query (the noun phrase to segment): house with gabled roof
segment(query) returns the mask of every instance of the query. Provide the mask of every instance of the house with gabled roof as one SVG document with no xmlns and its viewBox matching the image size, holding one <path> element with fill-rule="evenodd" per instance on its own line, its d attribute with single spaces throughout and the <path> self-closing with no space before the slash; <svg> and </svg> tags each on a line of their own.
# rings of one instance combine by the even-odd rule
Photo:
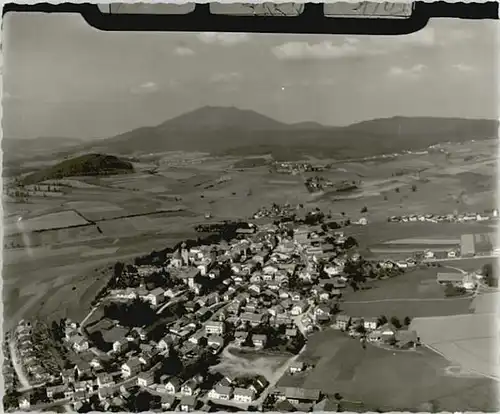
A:
<svg viewBox="0 0 500 414">
<path fill-rule="evenodd" d="M 366 317 L 368 318 L 363 318 L 363 325 L 366 330 L 373 330 L 377 328 L 379 323 L 378 320 L 378 318 L 374 317 Z"/>
<path fill-rule="evenodd" d="M 240 320 L 244 323 L 249 322 L 251 326 L 257 326 L 265 322 L 266 315 L 263 313 L 255 313 L 245 312 L 240 316 Z"/>
<path fill-rule="evenodd" d="M 255 392 L 253 389 L 237 387 L 234 391 L 234 401 L 241 403 L 251 403 L 255 398 Z"/>
<path fill-rule="evenodd" d="M 175 394 L 180 391 L 181 386 L 181 382 L 179 378 L 175 377 L 172 377 L 165 385 L 165 389 L 168 394 Z"/>
<path fill-rule="evenodd" d="M 64 392 L 68 389 L 67 385 L 64 384 L 62 385 L 51 386 L 46 388 L 46 392 L 47 398 L 51 399 L 58 395 L 59 394 L 64 394 Z"/>
<path fill-rule="evenodd" d="M 294 305 L 293 306 L 291 312 L 292 315 L 296 316 L 301 314 L 304 313 L 308 306 L 307 302 L 303 300 L 301 301 L 300 301 Z"/>
<path fill-rule="evenodd" d="M 285 398 L 292 403 L 315 403 L 319 401 L 321 396 L 320 390 L 316 389 L 309 389 L 298 387 L 277 387 L 276 390 L 277 393 Z"/>
<path fill-rule="evenodd" d="M 181 400 L 179 404 L 179 407 L 181 411 L 186 412 L 190 412 L 196 409 L 197 402 L 198 402 L 196 398 L 193 396 L 184 396 Z"/>
<path fill-rule="evenodd" d="M 344 314 L 340 314 L 335 316 L 335 327 L 338 329 L 342 330 L 346 330 L 349 326 L 349 325 L 351 318 L 350 316 Z"/>
<path fill-rule="evenodd" d="M 305 365 L 303 361 L 295 361 L 289 366 L 289 370 L 291 374 L 301 372 L 305 369 Z"/>
<path fill-rule="evenodd" d="M 77 372 L 79 377 L 86 376 L 84 375 L 89 375 L 91 372 L 91 367 L 89 363 L 85 361 L 79 361 L 75 366 L 75 368 Z"/>
<path fill-rule="evenodd" d="M 154 307 L 158 306 L 165 301 L 165 292 L 163 288 L 159 287 L 154 289 L 147 294 L 145 299 Z"/>
<path fill-rule="evenodd" d="M 437 274 L 437 282 L 442 285 L 451 284 L 455 286 L 462 286 L 463 284 L 464 278 L 464 274 L 459 272 L 450 272 L 446 273 L 440 272 L 438 273 Z"/>
<path fill-rule="evenodd" d="M 116 387 L 103 387 L 105 388 L 100 388 L 98 391 L 98 396 L 101 401 L 103 401 L 111 397 L 116 393 L 117 389 Z"/>
<path fill-rule="evenodd" d="M 31 404 L 31 399 L 29 394 L 25 394 L 24 396 L 20 397 L 18 401 L 18 405 L 21 410 L 27 410 L 30 408 Z"/>
<path fill-rule="evenodd" d="M 395 333 L 395 337 L 396 345 L 399 348 L 408 348 L 417 346 L 419 341 L 418 340 L 417 332 L 413 330 L 399 330 Z"/>
<path fill-rule="evenodd" d="M 97 384 L 99 388 L 114 385 L 115 382 L 114 381 L 111 375 L 105 372 L 103 373 L 102 373 L 97 376 Z"/>
<path fill-rule="evenodd" d="M 184 395 L 190 396 L 195 394 L 199 387 L 199 382 L 196 378 L 191 378 L 182 385 L 181 389 L 181 393 Z"/>
<path fill-rule="evenodd" d="M 260 349 L 265 348 L 265 347 L 267 343 L 267 335 L 261 334 L 252 335 L 252 341 L 256 349 Z"/>
<path fill-rule="evenodd" d="M 162 395 L 161 398 L 161 408 L 164 410 L 171 410 L 173 407 L 176 400 L 174 395 L 168 394 L 166 395 Z"/>
<path fill-rule="evenodd" d="M 141 371 L 141 367 L 142 365 L 140 360 L 136 357 L 132 357 L 125 363 L 121 366 L 122 377 L 127 378 L 136 375 Z"/>
<path fill-rule="evenodd" d="M 225 386 L 218 383 L 210 390 L 208 394 L 209 398 L 213 399 L 226 400 L 230 400 L 233 394 L 233 389 L 229 386 Z"/>
</svg>

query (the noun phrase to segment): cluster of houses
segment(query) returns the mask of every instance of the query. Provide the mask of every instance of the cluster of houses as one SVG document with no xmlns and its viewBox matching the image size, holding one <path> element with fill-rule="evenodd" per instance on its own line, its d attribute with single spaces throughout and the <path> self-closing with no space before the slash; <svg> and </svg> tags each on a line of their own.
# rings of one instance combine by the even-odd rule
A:
<svg viewBox="0 0 500 414">
<path fill-rule="evenodd" d="M 12 359 L 12 355 L 10 355 L 9 336 L 4 341 L 4 346 L 3 350 L 4 360 L 2 366 L 2 371 L 4 383 L 4 390 L 9 391 L 15 389 L 16 383 L 16 375 L 15 371 L 13 367 Z"/>
<path fill-rule="evenodd" d="M 78 353 L 88 351 L 90 347 L 90 344 L 86 337 L 80 333 L 78 324 L 70 320 L 66 320 L 63 333 L 64 335 L 63 339 L 68 347 Z"/>
<path fill-rule="evenodd" d="M 314 177 L 310 177 L 305 180 L 305 186 L 309 192 L 318 192 L 322 191 L 326 189 L 330 189 L 336 192 L 343 192 L 355 190 L 359 187 L 360 183 L 359 181 L 349 181 L 345 180 L 336 182 L 324 179 L 323 177 L 318 176 Z"/>
<path fill-rule="evenodd" d="M 274 162 L 273 167 L 275 172 L 282 174 L 288 174 L 295 175 L 306 172 L 313 172 L 326 170 L 324 166 L 314 166 L 310 163 L 298 162 Z"/>
<path fill-rule="evenodd" d="M 269 218 L 273 218 L 288 217 L 295 213 L 296 210 L 300 208 L 300 204 L 294 207 L 289 204 L 279 205 L 274 203 L 271 207 L 262 207 L 257 210 L 253 215 L 253 219 Z"/>
<path fill-rule="evenodd" d="M 40 359 L 40 355 L 36 352 L 35 341 L 33 338 L 33 329 L 30 321 L 21 320 L 14 331 L 16 347 L 17 356 L 12 355 L 13 358 L 17 357 L 21 363 L 23 369 L 30 379 L 33 384 L 40 384 L 49 381 L 53 378 L 53 373 L 49 372 Z"/>
<path fill-rule="evenodd" d="M 419 339 L 416 331 L 407 329 L 398 329 L 390 322 L 386 322 L 381 324 L 379 319 L 374 317 L 368 318 L 354 317 L 344 314 L 340 314 L 336 316 L 335 323 L 333 327 L 342 331 L 348 332 L 350 336 L 357 337 L 365 339 L 369 342 L 377 344 L 388 344 L 402 349 L 413 348 L 419 345 Z"/>
<path fill-rule="evenodd" d="M 437 214 L 419 214 L 395 216 L 390 216 L 388 219 L 389 222 L 415 222 L 419 221 L 436 223 L 441 222 L 456 222 L 460 223 L 464 222 L 483 221 L 498 217 L 498 210 L 496 209 L 491 211 L 480 213 L 475 212 L 463 213 L 451 213 L 443 215 Z"/>
<path fill-rule="evenodd" d="M 256 398 L 269 384 L 267 380 L 262 376 L 257 376 L 252 379 L 250 383 L 245 386 L 236 382 L 228 376 L 225 376 L 215 384 L 208 394 L 209 399 L 216 401 L 228 401 L 232 400 L 237 403 L 246 404 L 252 403 Z"/>
<path fill-rule="evenodd" d="M 83 329 L 76 323 L 66 319 L 63 331 L 63 340 L 67 347 L 81 359 L 73 368 L 61 374 L 61 383 L 47 390 L 47 399 L 66 398 L 77 408 L 92 395 L 97 395 L 102 407 L 122 407 L 131 387 L 139 387 L 160 397 L 162 409 L 195 410 L 203 400 L 228 401 L 238 404 L 251 404 L 267 386 L 266 378 L 257 378 L 252 383 L 243 385 L 228 378 L 222 380 L 205 393 L 200 390 L 204 378 L 158 375 L 158 367 L 174 348 L 184 365 L 197 364 L 206 350 L 218 355 L 230 342 L 235 346 L 263 349 L 270 346 L 272 336 L 288 343 L 334 321 L 335 304 L 348 284 L 348 277 L 344 273 L 345 263 L 360 260 L 359 254 L 351 252 L 346 245 L 347 237 L 341 232 L 314 226 L 286 223 L 278 225 L 267 223 L 257 227 L 250 233 L 240 234 L 235 240 L 209 245 L 200 245 L 189 247 L 184 243 L 174 252 L 168 255 L 164 263 L 130 266 L 123 271 L 125 281 L 132 272 L 135 278 L 142 279 L 161 271 L 177 282 L 174 287 L 148 287 L 145 283 L 108 291 L 107 300 L 130 301 L 138 298 L 149 304 L 159 315 L 174 302 L 181 303 L 185 313 L 166 325 L 163 339 L 151 340 L 149 326 L 130 328 L 121 327 L 118 322 L 104 318 L 95 325 Z M 93 342 L 90 332 L 97 328 L 111 348 L 105 351 Z M 344 328 L 355 325 L 355 321 L 349 320 Z M 22 334 L 18 342 L 22 351 Z M 55 380 L 46 378 L 46 382 Z"/>
</svg>

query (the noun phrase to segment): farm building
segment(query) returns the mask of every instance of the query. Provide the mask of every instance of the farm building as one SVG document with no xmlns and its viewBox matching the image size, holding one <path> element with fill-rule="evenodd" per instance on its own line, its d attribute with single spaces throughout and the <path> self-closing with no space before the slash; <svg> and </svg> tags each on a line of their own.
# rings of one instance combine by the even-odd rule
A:
<svg viewBox="0 0 500 414">
<path fill-rule="evenodd" d="M 472 234 L 466 234 L 461 236 L 461 242 L 460 246 L 461 250 L 461 256 L 463 257 L 470 256 L 474 256 L 475 254 L 475 250 L 474 235 Z"/>
<path fill-rule="evenodd" d="M 316 389 L 308 389 L 296 387 L 277 387 L 274 394 L 277 394 L 279 400 L 285 399 L 292 403 L 303 403 L 301 402 L 315 403 L 319 401 L 321 396 L 321 392 Z"/>
<path fill-rule="evenodd" d="M 485 233 L 481 234 L 475 234 L 475 241 L 476 251 L 479 253 L 487 253 L 491 252 L 495 249 L 496 245 L 496 237 L 495 233 Z"/>
<path fill-rule="evenodd" d="M 477 234 L 466 234 L 461 236 L 461 256 L 473 256 L 479 254 L 485 254 L 494 251 L 496 246 L 495 237 L 495 233 L 481 233 Z"/>
<path fill-rule="evenodd" d="M 449 272 L 451 273 L 438 273 L 437 276 L 437 282 L 440 284 L 444 285 L 450 283 L 454 285 L 460 286 L 463 284 L 464 278 L 464 274 L 456 272 L 457 273 L 453 273 Z"/>
</svg>

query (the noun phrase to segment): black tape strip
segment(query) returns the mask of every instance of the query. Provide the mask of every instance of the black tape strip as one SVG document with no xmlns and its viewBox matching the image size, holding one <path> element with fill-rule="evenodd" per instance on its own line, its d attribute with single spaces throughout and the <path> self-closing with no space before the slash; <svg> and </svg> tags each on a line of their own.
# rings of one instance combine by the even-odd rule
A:
<svg viewBox="0 0 500 414">
<path fill-rule="evenodd" d="M 467 19 L 498 19 L 499 2 L 473 3 L 449 3 L 441 1 L 432 3 L 417 2 L 411 17 L 403 19 L 383 18 L 373 18 L 325 17 L 323 10 L 323 4 L 307 3 L 299 16 L 235 16 L 210 14 L 209 4 L 198 4 L 193 12 L 181 15 L 141 14 L 110 14 L 101 12 L 97 5 L 88 3 L 82 4 L 63 3 L 59 4 L 40 3 L 31 5 L 24 5 L 13 3 L 5 3 L 2 14 L 13 12 L 78 13 L 92 26 L 100 30 L 113 31 L 151 31 L 200 32 L 204 31 L 219 32 L 299 33 L 308 34 L 394 35 L 411 33 L 424 28 L 430 18 L 441 17 Z"/>
</svg>

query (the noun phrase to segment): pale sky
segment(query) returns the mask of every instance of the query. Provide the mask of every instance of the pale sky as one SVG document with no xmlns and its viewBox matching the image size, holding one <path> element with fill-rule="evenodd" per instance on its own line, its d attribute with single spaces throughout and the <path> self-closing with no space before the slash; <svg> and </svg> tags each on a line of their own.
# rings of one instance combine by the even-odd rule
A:
<svg viewBox="0 0 500 414">
<path fill-rule="evenodd" d="M 343 125 L 376 117 L 407 116 L 442 116 L 476 118 L 496 118 L 498 89 L 495 79 L 498 44 L 496 33 L 496 22 L 441 19 L 432 20 L 426 28 L 416 34 L 390 37 L 293 35 L 101 32 L 91 27 L 78 15 L 21 14 L 7 14 L 4 23 L 4 85 L 3 120 L 4 136 L 20 138 L 47 136 L 90 138 L 110 137 L 137 127 L 154 125 L 203 105 L 235 106 L 244 109 L 252 109 L 284 122 L 315 121 L 331 125 Z"/>
</svg>

